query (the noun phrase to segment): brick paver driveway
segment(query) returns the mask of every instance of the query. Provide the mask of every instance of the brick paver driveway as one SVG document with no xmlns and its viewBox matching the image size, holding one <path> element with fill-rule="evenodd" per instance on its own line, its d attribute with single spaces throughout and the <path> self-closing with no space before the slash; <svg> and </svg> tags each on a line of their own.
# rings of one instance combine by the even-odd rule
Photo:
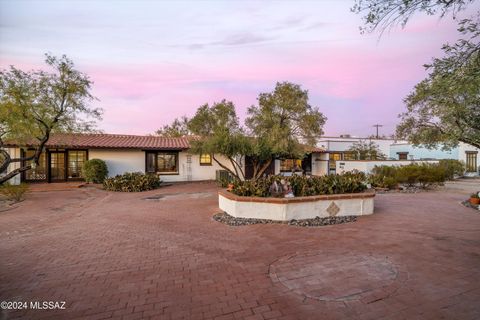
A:
<svg viewBox="0 0 480 320">
<path fill-rule="evenodd" d="M 57 319 L 217 319 L 480 319 L 480 214 L 459 204 L 465 195 L 455 191 L 412 194 L 376 195 L 376 213 L 349 224 L 312 228 L 293 227 L 285 225 L 262 225 L 231 227 L 218 223 L 210 217 L 218 211 L 215 185 L 210 182 L 170 186 L 151 192 L 130 194 L 110 193 L 91 188 L 30 194 L 26 200 L 13 210 L 0 212 L 0 300 L 15 301 L 66 301 L 66 310 L 28 310 L 3 312 L 0 318 Z"/>
</svg>

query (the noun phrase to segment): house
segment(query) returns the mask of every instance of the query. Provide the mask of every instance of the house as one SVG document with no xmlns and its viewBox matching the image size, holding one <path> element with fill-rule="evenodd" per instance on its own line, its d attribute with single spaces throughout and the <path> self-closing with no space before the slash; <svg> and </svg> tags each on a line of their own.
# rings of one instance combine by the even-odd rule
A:
<svg viewBox="0 0 480 320">
<path fill-rule="evenodd" d="M 190 144 L 188 138 L 170 138 L 154 136 L 146 136 L 111 134 L 54 134 L 48 141 L 40 158 L 40 164 L 34 168 L 14 177 L 10 183 L 16 184 L 23 182 L 62 182 L 83 180 L 82 169 L 84 162 L 90 159 L 101 159 L 106 162 L 109 172 L 109 176 L 113 176 L 127 172 L 138 172 L 157 173 L 163 181 L 171 182 L 178 181 L 194 181 L 215 179 L 216 171 L 222 169 L 212 158 L 211 154 L 199 155 L 189 153 Z M 11 157 L 23 157 L 33 155 L 34 149 L 30 146 L 21 146 L 8 142 L 5 146 Z M 13 170 L 21 164 L 16 163 L 9 166 L 8 171 Z M 224 158 L 222 163 L 228 166 L 228 162 Z"/>
<path fill-rule="evenodd" d="M 22 182 L 58 182 L 79 181 L 83 180 L 82 169 L 84 162 L 90 159 L 100 159 L 106 162 L 110 177 L 127 172 L 157 173 L 163 181 L 170 182 L 212 180 L 216 178 L 217 171 L 224 169 L 214 161 L 212 155 L 208 154 L 197 155 L 190 152 L 190 139 L 185 137 L 173 138 L 162 137 L 114 134 L 54 134 L 48 141 L 41 156 L 39 165 L 11 179 L 11 184 L 18 184 Z M 283 174 L 287 175 L 297 172 L 312 174 L 312 154 L 307 155 L 304 159 L 274 159 L 264 174 Z M 12 158 L 32 156 L 35 150 L 33 145 L 21 145 L 11 142 L 4 145 Z M 245 169 L 246 178 L 251 178 L 253 171 L 248 156 L 238 160 Z M 216 155 L 217 159 L 225 166 L 232 170 L 232 164 L 224 157 Z M 6 170 L 9 172 L 19 167 L 21 163 L 14 163 Z M 323 151 L 323 149 L 314 148 L 313 152 Z"/>
</svg>

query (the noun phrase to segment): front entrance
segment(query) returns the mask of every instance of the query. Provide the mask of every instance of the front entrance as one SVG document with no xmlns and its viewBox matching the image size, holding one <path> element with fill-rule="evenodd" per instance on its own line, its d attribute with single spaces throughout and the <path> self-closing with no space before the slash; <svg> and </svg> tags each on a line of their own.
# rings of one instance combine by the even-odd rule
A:
<svg viewBox="0 0 480 320">
<path fill-rule="evenodd" d="M 88 159 L 88 150 L 70 149 L 50 149 L 41 153 L 38 165 L 34 165 L 32 161 L 25 161 L 22 165 L 32 165 L 32 169 L 22 173 L 21 179 L 25 182 L 54 182 L 77 181 L 83 180 L 83 176 L 82 169 L 84 164 Z M 31 150 L 22 150 L 22 157 L 29 157 L 33 156 L 35 151 L 30 149 Z"/>
<path fill-rule="evenodd" d="M 66 179 L 66 152 L 64 151 L 57 151 L 53 152 L 49 152 L 49 182 L 58 182 L 65 181 Z"/>
</svg>

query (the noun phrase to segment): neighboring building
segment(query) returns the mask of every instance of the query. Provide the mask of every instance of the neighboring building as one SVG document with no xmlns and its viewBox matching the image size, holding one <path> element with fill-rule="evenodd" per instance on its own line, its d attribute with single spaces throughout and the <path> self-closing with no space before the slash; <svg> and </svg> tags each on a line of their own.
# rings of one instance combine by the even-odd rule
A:
<svg viewBox="0 0 480 320">
<path fill-rule="evenodd" d="M 347 136 L 333 137 L 326 136 L 320 139 L 317 145 L 320 148 L 325 150 L 317 154 L 317 157 L 312 161 L 317 164 L 317 170 L 315 174 L 320 175 L 336 173 L 337 162 L 342 161 L 350 161 L 357 160 L 357 155 L 349 150 L 354 144 L 363 141 L 368 143 L 373 142 L 378 145 L 380 152 L 388 156 L 390 153 L 390 146 L 399 141 L 395 139 L 385 139 L 363 138 Z M 405 140 L 400 142 L 406 142 Z"/>
<path fill-rule="evenodd" d="M 467 175 L 478 175 L 480 171 L 478 157 L 479 149 L 461 142 L 457 147 L 450 150 L 443 150 L 440 148 L 432 149 L 428 149 L 424 147 L 415 147 L 406 141 L 391 139 L 376 139 L 370 138 L 342 137 L 324 137 L 320 139 L 317 145 L 324 150 L 316 155 L 312 162 L 317 164 L 318 169 L 315 174 L 319 175 L 337 173 L 348 171 L 348 168 L 367 168 L 361 171 L 367 171 L 375 165 L 381 165 L 385 164 L 396 165 L 410 163 L 409 161 L 422 161 L 446 159 L 454 159 L 464 162 L 466 166 Z M 349 151 L 353 144 L 360 141 L 373 142 L 378 145 L 380 151 L 387 156 L 387 161 L 372 161 L 356 160 L 355 154 Z M 359 164 L 347 163 L 347 162 L 362 161 L 366 163 Z"/>
<path fill-rule="evenodd" d="M 467 174 L 479 174 L 479 164 L 478 156 L 480 149 L 474 147 L 465 143 L 461 143 L 456 147 L 449 150 L 442 150 L 442 148 L 430 149 L 423 147 L 416 147 L 408 143 L 393 143 L 390 148 L 390 157 L 400 160 L 415 160 L 448 159 L 454 159 L 462 161 L 465 165 Z"/>
</svg>

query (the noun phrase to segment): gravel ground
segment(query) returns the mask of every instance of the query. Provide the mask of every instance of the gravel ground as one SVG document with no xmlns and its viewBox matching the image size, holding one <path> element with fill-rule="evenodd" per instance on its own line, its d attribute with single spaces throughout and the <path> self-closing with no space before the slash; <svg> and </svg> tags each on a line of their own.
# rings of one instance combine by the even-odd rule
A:
<svg viewBox="0 0 480 320">
<path fill-rule="evenodd" d="M 219 222 L 232 226 L 240 226 L 258 224 L 286 224 L 295 226 L 306 227 L 310 227 L 330 225 L 352 222 L 357 220 L 356 216 L 325 217 L 323 218 L 317 217 L 310 219 L 294 220 L 284 221 L 280 221 L 264 219 L 246 218 L 236 218 L 224 212 L 218 213 L 213 216 L 213 219 Z"/>
</svg>

